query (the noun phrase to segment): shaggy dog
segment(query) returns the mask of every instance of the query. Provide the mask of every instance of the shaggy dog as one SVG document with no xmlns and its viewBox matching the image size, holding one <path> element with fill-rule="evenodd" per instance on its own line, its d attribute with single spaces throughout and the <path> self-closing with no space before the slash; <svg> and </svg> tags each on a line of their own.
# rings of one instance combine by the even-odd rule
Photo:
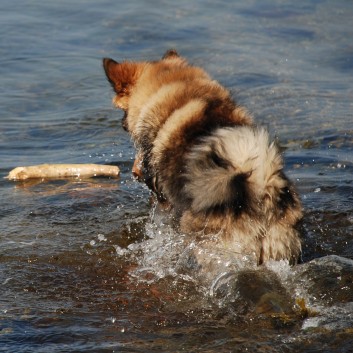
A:
<svg viewBox="0 0 353 353">
<path fill-rule="evenodd" d="M 123 126 L 131 135 L 137 149 L 137 155 L 134 167 L 135 174 L 141 178 L 157 196 L 158 200 L 170 204 L 181 231 L 190 234 L 212 234 L 230 250 L 243 254 L 255 255 L 259 264 L 271 259 L 288 259 L 292 264 L 297 262 L 301 252 L 301 244 L 297 227 L 302 215 L 301 205 L 293 186 L 283 172 L 283 159 L 275 143 L 270 141 L 268 132 L 263 128 L 255 126 L 250 115 L 231 98 L 230 92 L 209 76 L 203 69 L 191 65 L 174 50 L 168 50 L 160 61 L 131 62 L 127 61 L 119 63 L 106 57 L 103 61 L 105 73 L 115 92 L 113 104 L 124 111 Z"/>
</svg>

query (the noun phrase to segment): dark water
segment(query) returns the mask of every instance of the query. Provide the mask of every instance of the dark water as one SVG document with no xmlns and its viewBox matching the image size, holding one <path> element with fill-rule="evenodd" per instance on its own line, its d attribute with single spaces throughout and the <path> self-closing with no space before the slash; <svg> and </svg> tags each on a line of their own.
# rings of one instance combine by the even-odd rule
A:
<svg viewBox="0 0 353 353">
<path fill-rule="evenodd" d="M 349 1 L 207 1 L 61 1 L 1 1 L 0 8 L 0 221 L 0 352 L 353 352 L 353 347 L 353 112 L 353 3 Z M 193 63 L 203 66 L 217 79 L 232 90 L 238 101 L 249 109 L 260 124 L 265 125 L 284 147 L 287 173 L 296 183 L 305 207 L 303 264 L 291 269 L 286 263 L 271 263 L 265 268 L 255 268 L 243 258 L 242 262 L 220 249 L 209 249 L 174 232 L 163 217 L 150 206 L 148 191 L 130 177 L 135 150 L 120 123 L 122 115 L 111 108 L 111 92 L 101 69 L 101 57 L 108 56 L 120 59 L 157 59 L 170 47 L 176 48 Z M 120 179 L 63 180 L 46 182 L 10 182 L 2 178 L 14 167 L 41 163 L 99 163 L 119 165 L 122 172 Z M 196 250 L 210 261 L 201 269 L 194 269 L 189 253 Z"/>
</svg>

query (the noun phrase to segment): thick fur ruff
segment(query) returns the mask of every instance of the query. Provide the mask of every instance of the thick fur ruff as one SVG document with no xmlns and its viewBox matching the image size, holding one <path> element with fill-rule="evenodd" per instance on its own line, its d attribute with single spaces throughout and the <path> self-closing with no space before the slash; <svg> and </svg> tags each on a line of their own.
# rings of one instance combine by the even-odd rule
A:
<svg viewBox="0 0 353 353">
<path fill-rule="evenodd" d="M 293 186 L 283 173 L 283 160 L 277 146 L 271 142 L 267 131 L 254 125 L 248 112 L 233 101 L 229 92 L 200 68 L 189 65 L 175 50 L 169 50 L 159 62 L 117 62 L 111 59 L 104 59 L 103 64 L 108 79 L 116 94 L 113 100 L 114 105 L 125 112 L 123 126 L 131 135 L 138 151 L 133 171 L 156 193 L 159 200 L 170 204 L 183 232 L 191 234 L 213 234 L 229 248 L 242 254 L 254 254 L 259 264 L 270 259 L 287 259 L 292 263 L 296 263 L 302 250 L 297 226 L 302 216 L 301 205 Z"/>
</svg>

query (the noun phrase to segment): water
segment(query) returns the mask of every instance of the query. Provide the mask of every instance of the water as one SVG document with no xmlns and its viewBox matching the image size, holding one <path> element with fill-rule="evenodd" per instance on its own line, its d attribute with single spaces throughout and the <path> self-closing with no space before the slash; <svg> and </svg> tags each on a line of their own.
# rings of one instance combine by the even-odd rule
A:
<svg viewBox="0 0 353 353">
<path fill-rule="evenodd" d="M 353 157 L 353 64 L 352 27 L 353 5 L 351 1 L 238 1 L 148 1 L 34 1 L 17 0 L 0 3 L 0 107 L 0 190 L 1 194 L 0 267 L 0 352 L 351 352 L 353 345 L 353 187 L 352 183 Z M 212 249 L 173 231 L 164 215 L 150 205 L 148 190 L 131 178 L 134 149 L 120 122 L 122 114 L 111 108 L 111 93 L 102 71 L 101 58 L 107 56 L 117 59 L 156 59 L 172 46 L 194 63 L 203 66 L 218 80 L 233 91 L 239 102 L 247 107 L 261 125 L 265 125 L 284 147 L 287 173 L 296 183 L 305 207 L 303 264 L 293 268 L 284 263 L 269 263 L 266 268 L 256 268 L 246 259 L 236 258 L 222 249 Z M 46 182 L 10 182 L 2 178 L 15 166 L 48 163 L 102 163 L 118 165 L 122 173 L 120 179 L 63 180 Z M 195 256 L 202 260 L 202 267 L 195 266 Z"/>
</svg>

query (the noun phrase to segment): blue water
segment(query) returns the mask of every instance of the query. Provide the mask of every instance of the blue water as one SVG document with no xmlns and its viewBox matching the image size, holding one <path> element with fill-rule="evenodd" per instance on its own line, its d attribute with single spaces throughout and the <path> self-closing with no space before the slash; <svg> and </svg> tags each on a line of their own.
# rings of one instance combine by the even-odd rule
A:
<svg viewBox="0 0 353 353">
<path fill-rule="evenodd" d="M 353 3 L 349 1 L 301 0 L 197 1 L 63 1 L 16 0 L 0 2 L 0 174 L 0 352 L 244 352 L 351 352 L 353 344 L 353 186 L 352 182 L 353 160 Z M 122 114 L 111 107 L 112 93 L 102 71 L 101 57 L 112 57 L 118 60 L 157 60 L 168 48 L 175 48 L 191 62 L 202 67 L 233 92 L 237 101 L 249 109 L 258 123 L 267 127 L 283 146 L 287 173 L 295 181 L 305 208 L 303 247 L 304 264 L 292 269 L 280 263 L 270 267 L 297 302 L 304 301 L 307 314 L 259 315 L 262 303 L 247 296 L 247 282 L 231 271 L 228 277 L 237 283 L 230 293 L 230 284 L 217 274 L 225 268 L 216 266 L 207 276 L 188 272 L 183 261 L 188 250 L 199 245 L 187 243 L 164 224 L 152 221 L 148 190 L 130 177 L 135 149 L 120 124 Z M 62 180 L 42 182 L 11 182 L 3 178 L 13 167 L 43 163 L 99 163 L 119 165 L 121 179 Z M 219 264 L 227 257 L 211 253 Z M 253 279 L 259 292 L 264 283 Z M 271 288 L 280 288 L 270 277 Z"/>
</svg>

